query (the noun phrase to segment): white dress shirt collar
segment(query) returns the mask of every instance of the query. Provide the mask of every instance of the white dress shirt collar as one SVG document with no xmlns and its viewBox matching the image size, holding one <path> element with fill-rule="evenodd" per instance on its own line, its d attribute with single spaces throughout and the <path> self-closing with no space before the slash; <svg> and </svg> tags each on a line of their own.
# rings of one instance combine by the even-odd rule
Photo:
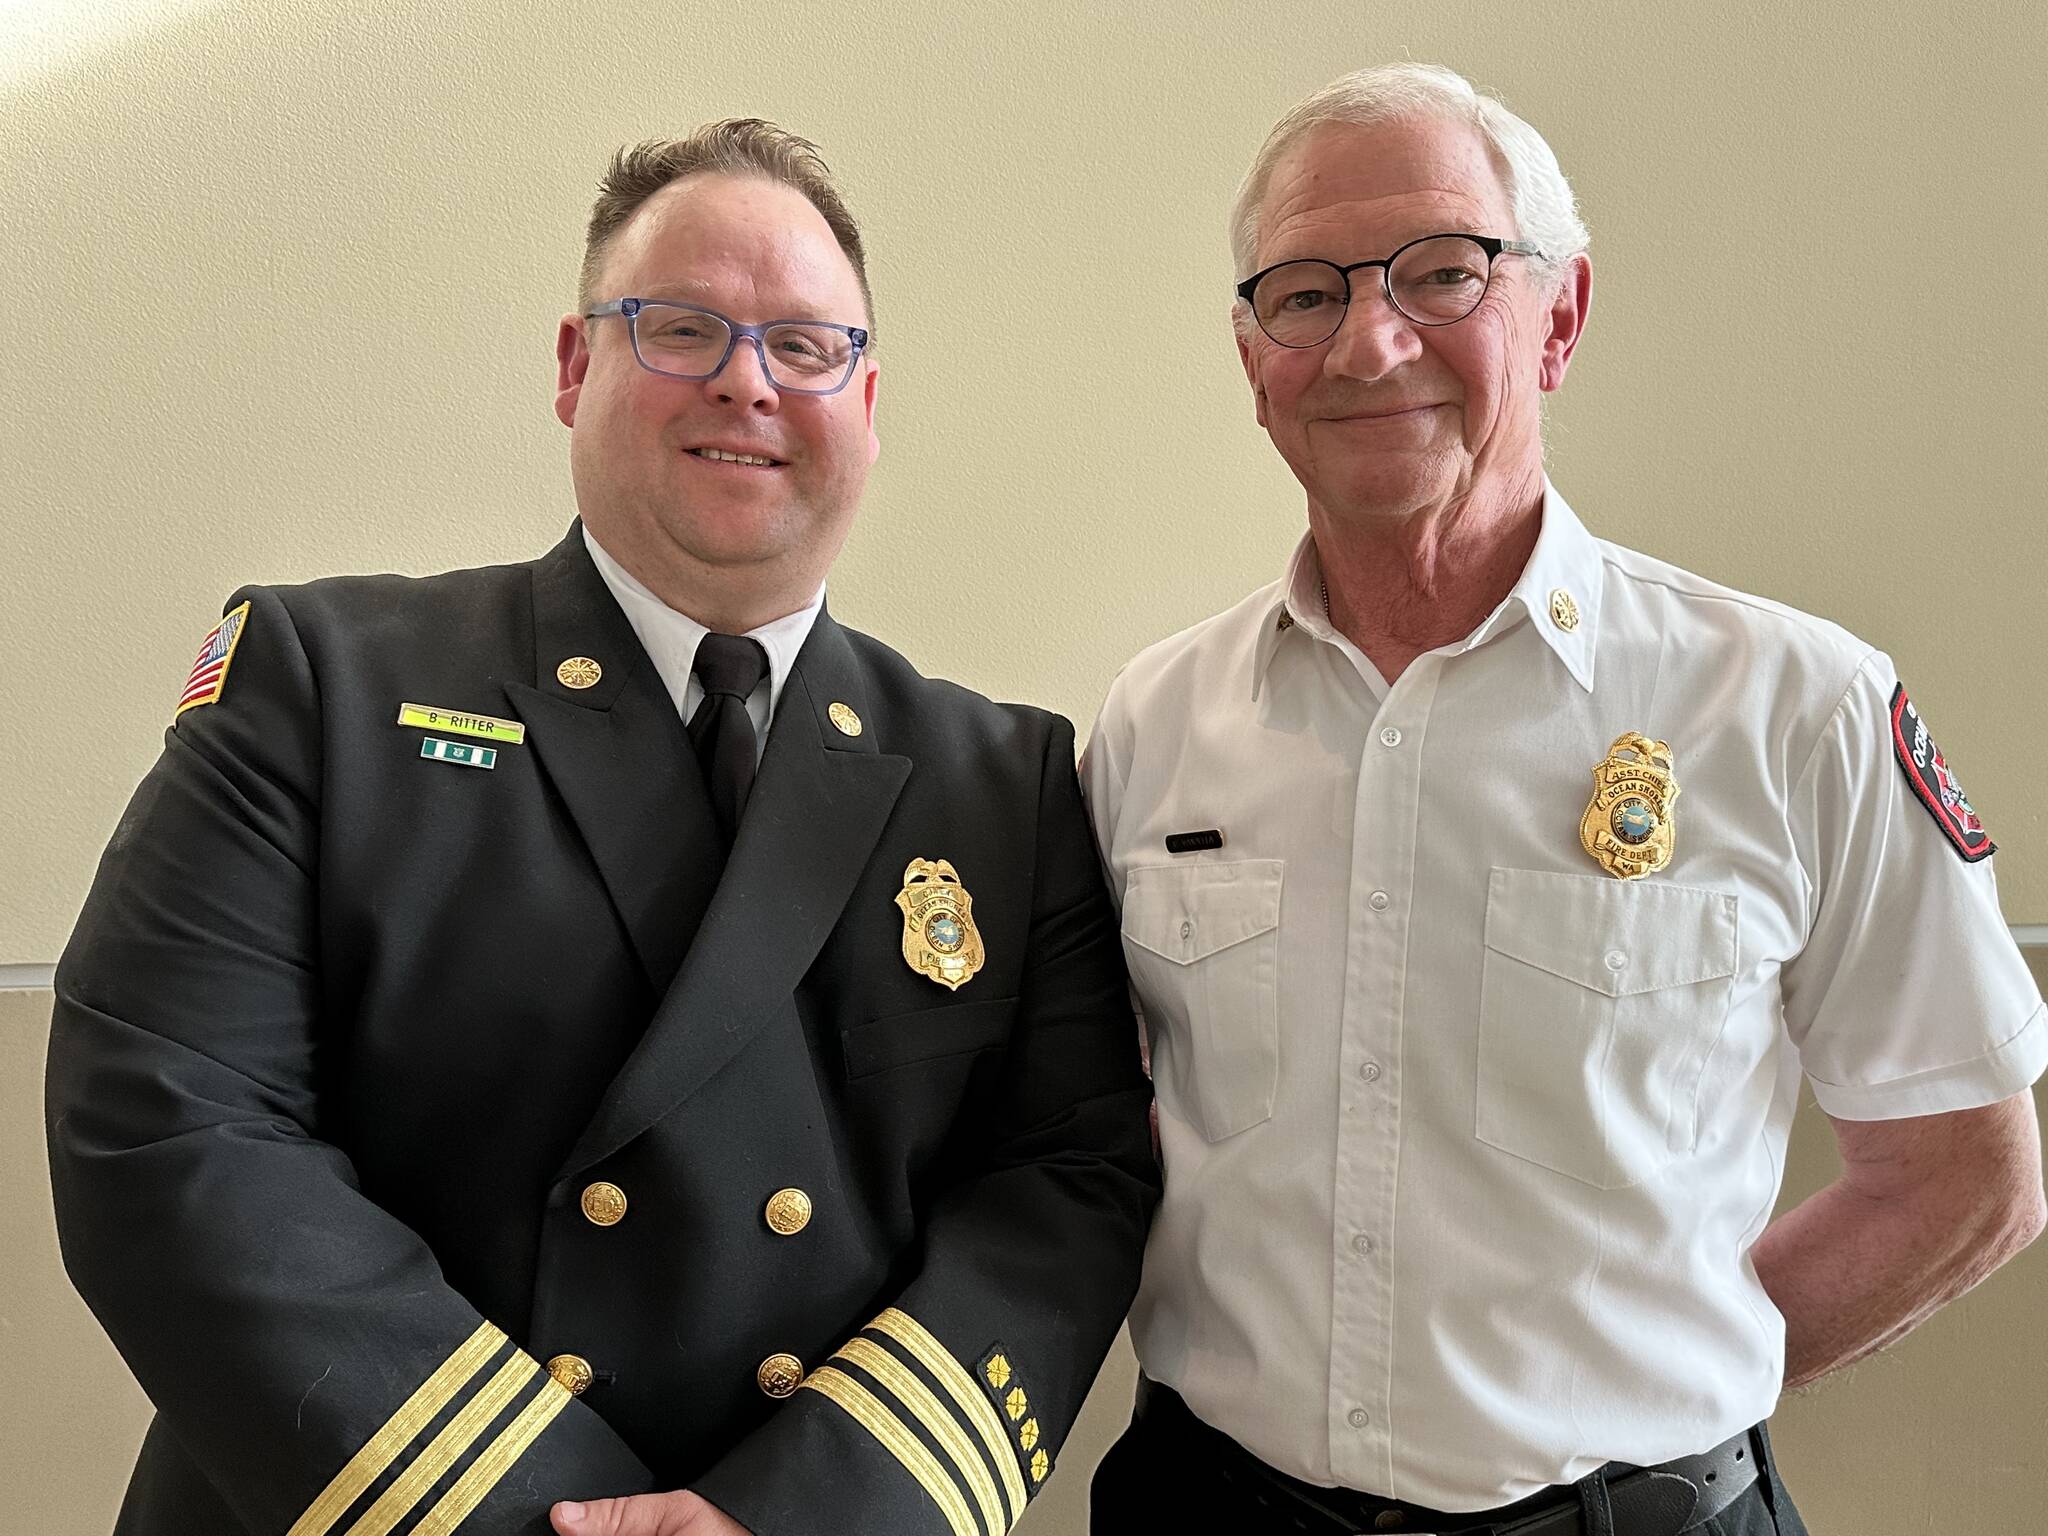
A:
<svg viewBox="0 0 2048 1536">
<path fill-rule="evenodd" d="M 606 552 L 585 526 L 583 539 L 599 572 L 655 666 L 682 719 L 687 723 L 703 693 L 692 672 L 696 648 L 709 629 L 688 615 L 670 607 Z M 759 688 L 748 704 L 763 747 L 770 723 L 796 659 L 824 605 L 825 589 L 822 584 L 807 606 L 746 633 L 762 645 L 770 662 L 764 694 Z"/>
<path fill-rule="evenodd" d="M 1457 655 L 1483 644 L 1528 619 L 1583 689 L 1592 690 L 1604 568 L 1599 546 L 1546 477 L 1538 541 L 1520 577 L 1503 602 L 1462 641 L 1442 649 Z M 1322 595 L 1322 571 L 1312 532 L 1303 532 L 1261 628 L 1252 674 L 1254 698 L 1284 634 L 1297 629 L 1308 638 L 1335 646 L 1357 666 L 1377 698 L 1384 699 L 1389 689 L 1367 658 L 1329 622 Z M 1559 607 L 1573 624 L 1569 628 L 1554 615 Z M 1558 602 L 1559 593 L 1569 599 L 1568 609 Z"/>
</svg>

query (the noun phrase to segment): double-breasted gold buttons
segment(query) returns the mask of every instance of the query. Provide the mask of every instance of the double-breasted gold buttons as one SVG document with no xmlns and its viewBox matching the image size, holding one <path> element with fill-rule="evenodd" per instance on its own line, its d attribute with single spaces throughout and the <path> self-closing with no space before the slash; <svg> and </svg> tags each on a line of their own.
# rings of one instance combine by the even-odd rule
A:
<svg viewBox="0 0 2048 1536">
<path fill-rule="evenodd" d="M 764 1360 L 757 1369 L 757 1383 L 764 1394 L 774 1399 L 787 1398 L 798 1388 L 803 1376 L 802 1362 L 796 1356 L 785 1353 L 777 1353 Z"/>
<path fill-rule="evenodd" d="M 789 1236 L 802 1231 L 809 1223 L 813 1209 L 811 1200 L 803 1190 L 791 1187 L 779 1190 L 768 1199 L 764 1214 L 768 1227 L 778 1235 Z"/>
<path fill-rule="evenodd" d="M 578 1355 L 564 1353 L 553 1357 L 546 1362 L 546 1371 L 558 1384 L 573 1395 L 581 1395 L 589 1386 L 594 1378 L 594 1373 L 588 1361 Z"/>
<path fill-rule="evenodd" d="M 612 1227 L 624 1218 L 628 1203 L 624 1191 L 614 1184 L 601 1181 L 587 1185 L 580 1198 L 582 1214 L 593 1224 L 600 1227 Z"/>
</svg>

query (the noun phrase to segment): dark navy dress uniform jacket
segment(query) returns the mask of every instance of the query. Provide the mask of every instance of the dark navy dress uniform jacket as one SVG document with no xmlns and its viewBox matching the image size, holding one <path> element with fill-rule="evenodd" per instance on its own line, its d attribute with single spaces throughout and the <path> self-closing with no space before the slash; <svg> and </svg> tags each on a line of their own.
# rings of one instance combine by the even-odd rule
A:
<svg viewBox="0 0 2048 1536">
<path fill-rule="evenodd" d="M 419 578 L 347 578 L 237 593 L 250 606 L 218 701 L 183 711 L 117 828 L 58 974 L 46 1106 L 59 1226 L 68 1269 L 157 1407 L 118 1526 L 121 1533 L 544 1532 L 553 1501 L 692 1486 L 760 1536 L 845 1531 L 995 1536 L 1042 1486 L 1132 1295 L 1157 1183 L 1120 946 L 1078 794 L 1068 722 L 921 677 L 897 653 L 820 615 L 785 686 L 736 844 L 721 874 L 707 794 L 672 701 L 574 529 L 540 561 Z M 947 859 L 959 873 L 987 959 L 956 992 L 910 969 L 897 897 L 913 859 Z M 421 757 L 424 732 L 395 723 L 405 701 L 524 722 L 487 771 Z M 811 1220 L 784 1236 L 763 1215 L 778 1190 L 808 1195 Z M 600 1227 L 582 1209 L 594 1183 L 623 1192 L 624 1217 Z M 800 1364 L 804 1386 L 770 1397 L 762 1364 L 781 1354 Z M 597 684 L 573 690 L 556 671 L 571 656 L 599 662 Z M 575 1396 L 543 1364 L 573 1355 L 590 1382 Z M 858 714 L 857 736 L 832 724 L 834 703 Z"/>
</svg>

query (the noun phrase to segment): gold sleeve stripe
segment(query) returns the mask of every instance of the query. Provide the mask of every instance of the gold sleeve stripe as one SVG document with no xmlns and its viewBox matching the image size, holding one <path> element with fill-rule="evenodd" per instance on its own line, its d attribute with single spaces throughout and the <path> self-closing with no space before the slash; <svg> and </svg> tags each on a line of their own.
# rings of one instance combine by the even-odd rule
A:
<svg viewBox="0 0 2048 1536">
<path fill-rule="evenodd" d="M 420 1432 L 506 1341 L 506 1334 L 486 1321 L 428 1378 L 362 1447 L 289 1529 L 286 1536 L 324 1536 L 337 1519 L 351 1507 Z"/>
<path fill-rule="evenodd" d="M 1002 1477 L 1012 1510 L 1022 1510 L 1028 1497 L 1007 1434 L 994 1409 L 960 1363 L 928 1331 L 900 1309 L 890 1308 L 881 1313 L 869 1326 L 897 1340 L 946 1388 L 969 1422 L 978 1429 Z"/>
<path fill-rule="evenodd" d="M 1007 1516 L 998 1495 L 995 1480 L 961 1423 L 907 1366 L 874 1341 L 856 1336 L 837 1353 L 875 1378 L 912 1412 L 957 1465 L 960 1480 L 974 1496 L 988 1531 L 994 1536 L 1007 1532 L 1022 1510 L 1011 1506 Z"/>
<path fill-rule="evenodd" d="M 925 1445 L 909 1432 L 866 1387 L 829 1365 L 817 1369 L 800 1384 L 802 1388 L 816 1391 L 838 1405 L 873 1435 L 907 1469 L 937 1505 L 955 1536 L 983 1536 L 961 1491 Z"/>
<path fill-rule="evenodd" d="M 516 1353 L 408 1466 L 349 1531 L 346 1536 L 387 1536 L 449 1468 L 458 1460 L 541 1368 L 524 1351 Z"/>
<path fill-rule="evenodd" d="M 449 1536 L 506 1474 L 559 1413 L 573 1401 L 572 1395 L 551 1377 L 544 1377 L 540 1391 L 413 1529 L 412 1536 Z"/>
</svg>

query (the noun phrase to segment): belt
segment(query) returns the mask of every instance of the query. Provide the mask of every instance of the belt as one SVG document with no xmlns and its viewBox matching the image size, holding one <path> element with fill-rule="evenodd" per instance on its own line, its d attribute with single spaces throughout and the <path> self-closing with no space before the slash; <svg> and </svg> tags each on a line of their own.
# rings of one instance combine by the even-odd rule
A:
<svg viewBox="0 0 2048 1536">
<path fill-rule="evenodd" d="M 1325 1488 L 1296 1479 L 1265 1464 L 1230 1438 L 1199 1420 L 1174 1391 L 1140 1376 L 1135 1418 L 1152 1428 L 1197 1437 L 1216 1458 L 1210 1463 L 1224 1482 L 1244 1483 L 1296 1516 L 1294 1523 L 1301 1530 L 1374 1536 L 1556 1536 L 1596 1536 L 1584 1517 L 1577 1487 L 1558 1486 L 1492 1513 L 1445 1515 L 1350 1490 Z M 1612 1513 L 1611 1536 L 1679 1536 L 1723 1512 L 1758 1480 L 1768 1451 L 1760 1428 L 1751 1428 L 1706 1451 L 1642 1469 L 1613 1462 L 1590 1475 L 1605 1484 L 1606 1501 Z"/>
</svg>

